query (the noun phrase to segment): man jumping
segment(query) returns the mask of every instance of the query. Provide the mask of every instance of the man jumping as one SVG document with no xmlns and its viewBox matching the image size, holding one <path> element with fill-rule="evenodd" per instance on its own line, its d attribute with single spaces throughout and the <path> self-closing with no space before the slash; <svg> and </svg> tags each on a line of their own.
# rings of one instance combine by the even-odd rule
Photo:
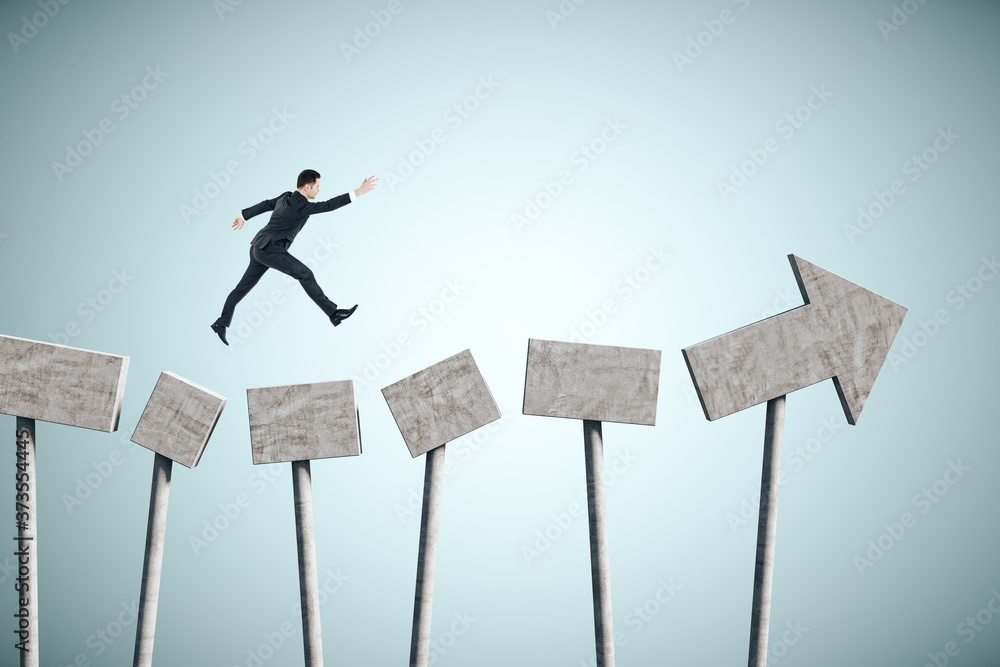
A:
<svg viewBox="0 0 1000 667">
<path fill-rule="evenodd" d="M 372 176 L 364 180 L 358 189 L 319 203 L 310 203 L 318 195 L 320 174 L 316 170 L 306 169 L 298 175 L 296 192 L 285 192 L 273 199 L 264 201 L 241 212 L 232 225 L 233 229 L 240 230 L 247 220 L 267 210 L 272 211 L 269 221 L 253 238 L 250 249 L 250 263 L 243 276 L 226 300 L 221 316 L 210 326 L 227 346 L 226 330 L 231 324 L 236 306 L 257 283 L 269 268 L 273 268 L 299 281 L 305 291 L 330 319 L 335 327 L 356 311 L 357 305 L 349 309 L 339 309 L 324 293 L 316 281 L 313 272 L 303 263 L 291 255 L 288 250 L 295 237 L 304 226 L 310 215 L 334 210 L 352 202 L 375 187 L 378 179 Z"/>
</svg>

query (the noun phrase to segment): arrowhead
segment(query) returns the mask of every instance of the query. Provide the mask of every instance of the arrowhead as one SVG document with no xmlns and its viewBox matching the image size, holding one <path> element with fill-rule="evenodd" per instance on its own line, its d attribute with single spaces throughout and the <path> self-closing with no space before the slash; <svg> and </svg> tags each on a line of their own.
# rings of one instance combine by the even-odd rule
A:
<svg viewBox="0 0 1000 667">
<path fill-rule="evenodd" d="M 873 292 L 833 274 L 794 255 L 788 255 L 804 301 L 827 332 L 824 343 L 812 351 L 837 371 L 833 379 L 849 424 L 855 425 L 888 354 L 889 350 L 907 312 L 906 308 Z"/>
</svg>

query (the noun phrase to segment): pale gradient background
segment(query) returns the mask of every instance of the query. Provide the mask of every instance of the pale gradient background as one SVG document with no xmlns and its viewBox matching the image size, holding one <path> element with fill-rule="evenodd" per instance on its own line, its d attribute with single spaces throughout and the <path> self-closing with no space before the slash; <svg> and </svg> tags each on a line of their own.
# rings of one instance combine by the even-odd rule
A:
<svg viewBox="0 0 1000 667">
<path fill-rule="evenodd" d="M 520 415 L 527 338 L 568 339 L 579 330 L 588 342 L 664 350 L 657 426 L 605 426 L 610 544 L 619 665 L 740 665 L 747 655 L 764 406 L 709 424 L 694 399 L 680 348 L 801 304 L 786 255 L 791 252 L 909 307 L 909 314 L 857 427 L 847 426 L 831 381 L 789 397 L 777 539 L 771 650 L 780 666 L 921 665 L 956 641 L 955 667 L 1000 666 L 1000 617 L 970 635 L 960 624 L 986 607 L 999 583 L 997 400 L 999 279 L 976 284 L 981 265 L 1000 251 L 997 209 L 1000 2 L 930 0 L 886 37 L 877 22 L 891 20 L 893 2 L 586 2 L 553 25 L 558 0 L 495 3 L 402 1 L 400 12 L 348 61 L 341 47 L 389 4 L 243 1 L 223 13 L 210 0 L 69 2 L 16 51 L 10 37 L 41 7 L 22 0 L 0 6 L 3 81 L 0 333 L 47 341 L 76 323 L 70 345 L 132 357 L 120 431 L 112 435 L 38 424 L 42 660 L 45 665 L 129 665 L 136 627 L 126 608 L 138 597 L 153 454 L 127 442 L 160 371 L 170 370 L 230 398 L 199 467 L 174 469 L 155 651 L 156 665 L 271 667 L 302 664 L 289 465 L 251 465 L 245 391 L 249 387 L 366 377 L 359 393 L 364 455 L 313 464 L 316 507 L 326 664 L 403 665 L 408 655 L 419 516 L 406 505 L 422 484 L 423 460 L 411 460 L 378 389 L 468 347 L 505 415 L 493 430 L 449 447 L 434 605 L 435 665 L 586 665 L 594 653 L 586 520 L 559 527 L 571 504 L 585 502 L 580 423 Z M 320 283 L 339 304 L 361 303 L 353 319 L 334 330 L 296 284 L 270 273 L 235 313 L 241 341 L 225 349 L 208 328 L 246 266 L 249 240 L 266 216 L 235 233 L 229 226 L 241 209 L 289 189 L 306 166 L 321 171 L 322 200 L 379 175 L 380 187 L 347 208 L 312 218 L 292 251 L 314 263 Z M 0 556 L 1 665 L 14 665 L 12 555 Z M 917 522 L 863 575 L 854 562 L 907 510 Z M 771 137 L 779 149 L 725 201 L 716 186 Z M 107 117 L 115 127 L 73 171 L 57 176 L 52 166 Z M 897 178 L 907 190 L 860 236 L 844 231 Z M 959 137 L 915 183 L 903 165 L 949 129 Z M 519 230 L 513 220 L 565 169 L 573 179 L 530 225 Z M 970 469 L 924 514 L 912 498 L 941 478 L 952 461 Z M 187 222 L 180 213 L 231 159 L 241 169 Z M 114 100 L 142 83 L 148 66 L 167 74 L 125 119 Z M 13 536 L 14 417 L 2 417 L 10 448 L 0 488 Z M 815 86 L 831 94 L 792 135 L 775 125 L 806 102 Z M 276 109 L 294 116 L 251 161 L 241 144 L 267 127 Z M 438 127 L 445 137 L 407 178 L 389 180 Z M 616 118 L 621 131 L 592 162 L 576 154 Z M 459 124 L 451 108 L 475 93 L 481 76 L 497 85 Z M 701 34 L 703 52 L 680 70 L 674 60 Z M 286 622 L 292 633 L 275 652 L 259 648 Z M 706 25 L 728 9 L 733 19 L 710 43 Z M 920 327 L 941 309 L 949 320 L 928 337 Z M 666 605 L 655 600 L 663 582 L 679 587 Z M 114 271 L 124 272 L 127 286 L 109 300 Z M 954 296 L 972 278 L 973 299 Z"/>
</svg>

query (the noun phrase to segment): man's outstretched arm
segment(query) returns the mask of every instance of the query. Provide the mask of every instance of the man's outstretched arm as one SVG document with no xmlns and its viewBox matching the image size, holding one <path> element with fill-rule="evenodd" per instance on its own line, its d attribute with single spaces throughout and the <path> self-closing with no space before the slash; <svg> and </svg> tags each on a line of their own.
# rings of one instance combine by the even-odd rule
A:
<svg viewBox="0 0 1000 667">
<path fill-rule="evenodd" d="M 369 192 L 376 187 L 378 179 L 373 175 L 364 180 L 359 188 L 334 198 L 321 202 L 307 204 L 303 211 L 310 215 L 334 210 L 354 201 L 358 197 Z"/>
<path fill-rule="evenodd" d="M 278 197 L 272 199 L 263 201 L 254 206 L 241 210 L 241 215 L 236 218 L 232 226 L 236 230 L 242 229 L 246 220 L 266 211 L 274 209 Z"/>
</svg>

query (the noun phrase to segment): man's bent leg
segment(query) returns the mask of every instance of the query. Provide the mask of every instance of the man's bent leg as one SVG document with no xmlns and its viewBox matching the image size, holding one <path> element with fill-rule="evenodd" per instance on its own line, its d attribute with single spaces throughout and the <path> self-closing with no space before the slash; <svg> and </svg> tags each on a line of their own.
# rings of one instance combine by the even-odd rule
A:
<svg viewBox="0 0 1000 667">
<path fill-rule="evenodd" d="M 318 284 L 311 269 L 288 252 L 286 248 L 271 242 L 264 249 L 253 248 L 252 255 L 257 262 L 286 274 L 298 281 L 309 296 L 323 311 L 328 316 L 333 316 L 337 309 L 337 305 L 328 298 Z"/>
<path fill-rule="evenodd" d="M 223 308 L 222 314 L 215 323 L 228 328 L 231 324 L 236 306 L 259 281 L 269 267 L 254 258 L 254 249 L 251 245 L 250 256 L 250 262 L 243 276 L 228 297 Z"/>
</svg>

